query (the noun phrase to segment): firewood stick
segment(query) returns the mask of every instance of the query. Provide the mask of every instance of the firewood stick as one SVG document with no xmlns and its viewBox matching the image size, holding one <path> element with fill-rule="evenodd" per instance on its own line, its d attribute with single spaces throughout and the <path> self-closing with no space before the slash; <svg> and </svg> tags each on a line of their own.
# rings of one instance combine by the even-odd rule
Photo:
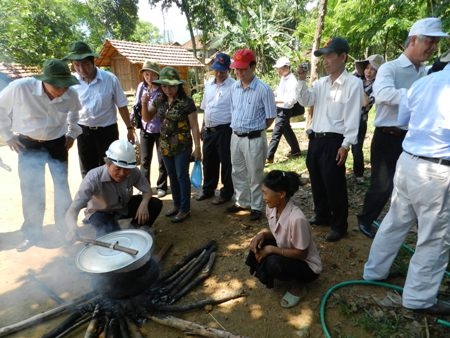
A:
<svg viewBox="0 0 450 338">
<path fill-rule="evenodd" d="M 66 330 L 74 325 L 81 319 L 83 315 L 80 311 L 77 311 L 69 315 L 60 325 L 49 332 L 45 333 L 42 337 L 43 338 L 52 338 L 56 337 Z"/>
<path fill-rule="evenodd" d="M 86 316 L 84 317 L 73 325 L 72 327 L 68 328 L 63 332 L 56 336 L 55 338 L 62 338 L 66 336 L 79 327 L 85 324 L 90 320 L 90 316 Z"/>
<path fill-rule="evenodd" d="M 224 296 L 220 298 L 210 298 L 206 299 L 196 302 L 192 302 L 188 304 L 178 305 L 156 305 L 155 310 L 159 312 L 184 312 L 196 309 L 202 308 L 208 305 L 215 305 L 223 303 L 237 298 L 246 297 L 247 293 L 242 290 L 238 291 L 238 292 Z"/>
<path fill-rule="evenodd" d="M 13 324 L 0 328 L 0 337 L 5 337 L 5 336 L 22 330 L 27 328 L 41 323 L 45 321 L 60 315 L 80 304 L 89 300 L 92 300 L 96 298 L 93 292 L 91 292 L 81 297 L 80 297 L 73 301 L 50 310 L 36 315 L 24 320 L 17 323 Z"/>
<path fill-rule="evenodd" d="M 236 335 L 232 333 L 222 330 L 212 328 L 196 323 L 180 319 L 176 317 L 172 316 L 150 316 L 149 318 L 153 321 L 162 325 L 171 327 L 176 328 L 184 332 L 188 332 L 190 334 L 198 335 L 203 337 L 220 338 L 246 338 L 241 335 Z"/>
</svg>

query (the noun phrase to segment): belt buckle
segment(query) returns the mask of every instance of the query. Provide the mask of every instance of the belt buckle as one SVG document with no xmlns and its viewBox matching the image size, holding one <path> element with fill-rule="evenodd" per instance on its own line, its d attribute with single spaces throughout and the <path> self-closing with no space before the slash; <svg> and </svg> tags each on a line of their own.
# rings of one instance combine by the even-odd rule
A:
<svg viewBox="0 0 450 338">
<path fill-rule="evenodd" d="M 98 127 L 87 127 L 91 130 L 97 130 L 100 128 Z"/>
</svg>

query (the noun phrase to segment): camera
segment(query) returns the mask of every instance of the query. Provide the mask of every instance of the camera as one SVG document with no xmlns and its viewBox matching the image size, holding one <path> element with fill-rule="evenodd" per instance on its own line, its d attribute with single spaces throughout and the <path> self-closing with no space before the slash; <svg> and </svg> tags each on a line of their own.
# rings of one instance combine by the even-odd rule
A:
<svg viewBox="0 0 450 338">
<path fill-rule="evenodd" d="M 300 68 L 305 72 L 307 72 L 309 69 L 309 63 L 307 62 L 303 62 L 302 64 L 301 62 Z"/>
</svg>

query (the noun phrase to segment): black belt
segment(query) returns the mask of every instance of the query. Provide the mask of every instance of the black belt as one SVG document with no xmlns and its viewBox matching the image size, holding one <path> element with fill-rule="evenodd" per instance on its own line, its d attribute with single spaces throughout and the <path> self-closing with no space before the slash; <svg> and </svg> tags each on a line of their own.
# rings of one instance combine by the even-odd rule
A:
<svg viewBox="0 0 450 338">
<path fill-rule="evenodd" d="M 40 143 L 48 142 L 52 140 L 42 140 L 34 139 L 28 136 L 21 134 L 19 134 L 19 137 L 23 138 L 29 141 Z"/>
<path fill-rule="evenodd" d="M 378 130 L 385 134 L 387 134 L 395 136 L 405 136 L 407 132 L 407 130 L 404 130 L 397 127 L 377 127 Z"/>
<path fill-rule="evenodd" d="M 330 132 L 316 132 L 310 131 L 312 132 L 308 133 L 308 137 L 311 141 L 311 139 L 320 138 L 343 138 L 343 135 L 338 133 Z"/>
<path fill-rule="evenodd" d="M 252 131 L 247 133 L 243 133 L 237 132 L 235 130 L 234 134 L 239 137 L 248 137 L 250 139 L 256 138 L 260 137 L 263 130 L 258 130 L 256 131 Z"/>
<path fill-rule="evenodd" d="M 222 129 L 229 128 L 230 126 L 230 124 L 222 124 L 224 125 L 220 125 L 213 127 L 205 127 L 205 131 L 209 133 L 214 133 Z"/>
<path fill-rule="evenodd" d="M 405 153 L 416 158 L 422 159 L 431 162 L 447 166 L 450 166 L 450 160 L 442 159 L 438 158 L 434 158 L 422 156 L 415 155 L 404 150 L 403 150 Z"/>
</svg>

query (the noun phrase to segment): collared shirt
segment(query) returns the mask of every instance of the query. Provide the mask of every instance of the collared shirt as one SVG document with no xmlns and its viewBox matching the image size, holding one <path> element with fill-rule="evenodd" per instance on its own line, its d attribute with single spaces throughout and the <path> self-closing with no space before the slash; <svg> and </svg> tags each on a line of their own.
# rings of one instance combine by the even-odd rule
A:
<svg viewBox="0 0 450 338">
<path fill-rule="evenodd" d="M 408 88 L 418 79 L 426 75 L 425 67 L 421 66 L 418 71 L 405 54 L 401 54 L 397 59 L 383 64 L 378 70 L 376 78 L 373 87 L 373 94 L 376 104 L 376 113 L 374 121 L 374 127 L 396 126 L 406 130 L 406 126 L 399 125 L 398 120 L 398 107 L 403 96 L 405 96 Z"/>
<path fill-rule="evenodd" d="M 277 107 L 285 109 L 291 109 L 297 101 L 297 92 L 296 94 L 297 81 L 296 77 L 290 72 L 289 74 L 280 78 L 279 84 L 275 92 L 275 97 L 276 101 L 284 101 L 281 103 L 277 103 Z"/>
<path fill-rule="evenodd" d="M 79 124 L 84 126 L 95 127 L 105 127 L 117 123 L 117 107 L 126 107 L 128 104 L 128 100 L 116 76 L 110 72 L 105 71 L 97 68 L 96 77 L 89 83 L 83 81 L 79 74 L 74 74 L 81 84 L 73 86 L 78 93 L 82 108 L 80 112 L 80 117 Z"/>
<path fill-rule="evenodd" d="M 330 77 L 326 76 L 321 78 L 315 82 L 312 89 L 307 88 L 305 81 L 298 81 L 298 87 L 297 98 L 300 104 L 304 106 L 314 106 L 314 110 L 311 128 L 314 132 L 332 132 L 342 134 L 344 138 L 342 146 L 347 147 L 351 144 L 356 144 L 360 118 L 360 111 L 363 104 L 363 97 L 364 93 L 363 88 L 362 81 L 345 70 L 332 84 Z"/>
<path fill-rule="evenodd" d="M 74 139 L 81 133 L 81 128 L 77 125 L 79 117 L 79 111 L 81 107 L 76 91 L 70 87 L 64 94 L 59 97 L 50 100 L 44 90 L 42 81 L 31 77 L 13 81 L 4 89 L 0 93 L 0 136 L 6 141 L 10 140 L 16 133 L 22 134 L 34 139 L 41 140 L 52 140 L 57 139 L 64 135 L 68 136 Z"/>
<path fill-rule="evenodd" d="M 410 153 L 415 155 L 450 160 L 450 63 L 442 71 L 433 73 L 415 82 L 409 90 L 401 102 L 398 116 L 400 125 L 408 125 L 408 131 L 403 142 L 403 149 Z"/>
<path fill-rule="evenodd" d="M 276 216 L 277 211 L 276 208 L 270 208 L 266 206 L 266 214 L 268 221 L 269 227 L 276 240 L 277 246 L 280 248 L 295 248 L 299 250 L 307 250 L 307 256 L 305 261 L 311 269 L 313 271 L 318 274 L 322 271 L 322 265 L 318 250 L 312 238 L 310 227 L 308 222 L 305 216 L 298 206 L 296 206 L 290 199 L 282 211 L 278 220 Z"/>
<path fill-rule="evenodd" d="M 144 93 L 148 91 L 150 98 L 148 102 L 148 110 L 152 106 L 152 102 L 156 99 L 161 92 L 159 85 L 153 90 L 149 90 L 147 85 L 142 81 L 138 86 L 136 91 L 137 95 L 136 95 L 134 104 L 141 103 L 141 98 Z M 161 120 L 159 116 L 155 115 L 153 119 L 146 123 L 141 117 L 142 126 L 142 130 L 148 133 L 160 133 L 161 129 Z M 134 118 L 134 112 L 132 111 L 130 118 L 132 122 Z M 141 97 L 138 97 L 140 93 Z"/>
<path fill-rule="evenodd" d="M 97 211 L 117 213 L 119 216 L 127 214 L 127 205 L 132 195 L 133 187 L 137 188 L 141 192 L 146 193 L 150 191 L 150 187 L 148 182 L 137 167 L 130 170 L 129 174 L 123 182 L 116 182 L 112 180 L 109 174 L 107 164 L 93 169 L 88 172 L 84 178 L 76 195 L 70 207 L 75 210 L 77 215 L 82 208 L 86 208 L 85 213 L 87 218 Z"/>
<path fill-rule="evenodd" d="M 214 127 L 225 124 L 230 124 L 231 120 L 231 88 L 236 81 L 230 77 L 227 77 L 225 81 L 221 83 L 216 83 L 215 78 L 214 78 L 206 83 L 206 84 L 204 93 L 200 108 L 204 110 L 204 119 L 206 127 Z"/>
<path fill-rule="evenodd" d="M 255 76 L 247 88 L 243 88 L 241 81 L 236 81 L 232 87 L 232 91 L 231 95 L 232 99 L 232 110 L 231 127 L 234 131 L 242 133 L 266 129 L 266 119 L 272 119 L 276 117 L 276 107 L 273 93 L 270 87 Z"/>
</svg>

